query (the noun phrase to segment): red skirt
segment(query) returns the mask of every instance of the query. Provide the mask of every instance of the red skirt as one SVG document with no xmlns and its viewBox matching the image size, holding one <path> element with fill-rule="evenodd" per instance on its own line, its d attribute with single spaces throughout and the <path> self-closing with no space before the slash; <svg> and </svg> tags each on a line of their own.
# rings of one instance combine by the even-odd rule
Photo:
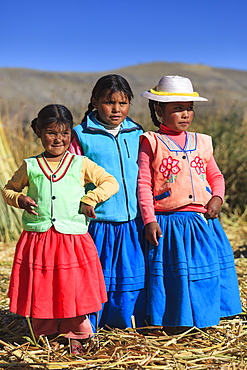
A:
<svg viewBox="0 0 247 370">
<path fill-rule="evenodd" d="M 94 243 L 89 233 L 80 235 L 62 234 L 57 231 L 52 227 L 46 232 L 33 232 L 23 231 L 17 244 L 13 265 L 9 288 L 10 306 L 10 311 L 20 315 L 43 319 L 63 318 L 67 318 L 79 316 L 100 310 L 103 304 L 107 299 L 103 274 L 97 251 Z"/>
</svg>

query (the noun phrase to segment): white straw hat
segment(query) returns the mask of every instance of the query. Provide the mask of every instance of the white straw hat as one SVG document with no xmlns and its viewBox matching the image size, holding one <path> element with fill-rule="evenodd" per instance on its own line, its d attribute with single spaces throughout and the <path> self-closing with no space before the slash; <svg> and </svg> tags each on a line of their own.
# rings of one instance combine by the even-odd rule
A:
<svg viewBox="0 0 247 370">
<path fill-rule="evenodd" d="M 142 93 L 141 96 L 147 98 L 151 100 L 162 102 L 199 101 L 209 101 L 206 98 L 200 97 L 198 93 L 193 91 L 193 87 L 191 82 L 189 78 L 179 76 L 163 76 L 158 83 L 158 85 L 153 88 Z"/>
</svg>

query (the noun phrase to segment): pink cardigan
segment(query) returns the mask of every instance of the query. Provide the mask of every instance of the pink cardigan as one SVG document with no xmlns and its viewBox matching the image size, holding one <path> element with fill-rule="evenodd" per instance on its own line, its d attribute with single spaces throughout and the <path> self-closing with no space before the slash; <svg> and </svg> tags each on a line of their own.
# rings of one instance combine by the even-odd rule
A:
<svg viewBox="0 0 247 370">
<path fill-rule="evenodd" d="M 153 172 L 152 163 L 154 156 L 148 139 L 144 137 L 141 143 L 139 157 L 138 161 L 139 165 L 138 186 L 138 195 L 141 213 L 145 225 L 156 220 L 153 198 Z M 213 156 L 212 156 L 206 168 L 206 178 L 212 190 L 212 196 L 219 196 L 223 203 L 225 189 L 223 176 L 218 167 Z M 179 144 L 179 146 L 183 148 L 185 144 L 186 135 L 185 132 L 175 132 L 169 129 L 162 124 L 158 132 L 166 135 Z M 191 204 L 172 210 L 175 211 L 192 211 L 206 213 L 206 208 L 202 205 Z M 165 209 L 161 211 L 165 212 L 170 210 Z"/>
</svg>

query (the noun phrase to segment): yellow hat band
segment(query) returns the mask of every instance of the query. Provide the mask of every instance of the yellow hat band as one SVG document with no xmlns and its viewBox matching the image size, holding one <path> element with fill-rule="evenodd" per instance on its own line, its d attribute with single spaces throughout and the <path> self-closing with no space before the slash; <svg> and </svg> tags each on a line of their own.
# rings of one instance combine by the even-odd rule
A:
<svg viewBox="0 0 247 370">
<path fill-rule="evenodd" d="M 153 94 L 163 96 L 184 96 L 199 97 L 199 94 L 197 92 L 189 93 L 182 93 L 164 92 L 160 91 L 160 92 L 153 89 L 148 90 Z"/>
</svg>

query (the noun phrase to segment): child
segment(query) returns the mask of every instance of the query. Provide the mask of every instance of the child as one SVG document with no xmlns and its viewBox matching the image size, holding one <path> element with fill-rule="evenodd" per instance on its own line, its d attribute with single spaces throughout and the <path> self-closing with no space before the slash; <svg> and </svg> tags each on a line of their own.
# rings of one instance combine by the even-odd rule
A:
<svg viewBox="0 0 247 370">
<path fill-rule="evenodd" d="M 137 164 L 139 141 L 139 137 L 143 132 L 142 128 L 128 117 L 129 108 L 133 93 L 127 81 L 119 75 L 111 74 L 103 76 L 99 79 L 93 89 L 91 99 L 81 124 L 74 128 L 75 136 L 72 142 L 71 151 L 85 155 L 103 167 L 116 178 L 120 185 L 120 191 L 106 202 L 95 209 L 97 219 L 90 222 L 89 231 L 96 245 L 102 265 L 108 296 L 108 301 L 98 316 L 98 322 L 100 327 L 107 325 L 111 327 L 124 328 L 133 326 L 131 316 L 135 316 L 135 323 L 138 327 L 145 325 L 144 319 L 145 309 L 145 293 L 144 288 L 145 272 L 142 245 L 144 238 L 142 221 L 138 211 L 138 205 L 136 192 L 138 168 Z M 91 315 L 90 319 L 94 326 L 97 326 L 96 315 Z"/>
<path fill-rule="evenodd" d="M 142 135 L 139 160 L 138 192 L 140 207 L 145 226 L 146 237 L 149 241 L 148 260 L 149 277 L 148 298 L 148 313 L 151 325 L 161 325 L 169 327 L 206 327 L 218 324 L 221 317 L 236 315 L 241 312 L 241 306 L 232 250 L 228 240 L 219 222 L 218 217 L 224 196 L 224 179 L 214 160 L 211 136 L 187 132 L 194 116 L 193 101 L 208 101 L 194 92 L 190 79 L 178 76 L 163 76 L 156 87 L 140 94 L 148 99 L 152 120 L 160 129 L 156 132 L 148 132 Z"/>
<path fill-rule="evenodd" d="M 62 333 L 71 338 L 72 353 L 78 354 L 83 349 L 80 340 L 92 336 L 92 329 L 86 314 L 99 309 L 106 300 L 105 286 L 102 271 L 95 246 L 91 237 L 87 231 L 87 217 L 96 217 L 94 209 L 96 203 L 103 202 L 118 191 L 117 181 L 103 169 L 87 158 L 69 153 L 68 150 L 71 140 L 73 121 L 70 111 L 62 105 L 52 104 L 44 107 L 39 113 L 37 118 L 32 121 L 32 128 L 41 141 L 45 151 L 39 155 L 26 159 L 2 191 L 5 202 L 10 205 L 24 209 L 23 218 L 24 229 L 17 244 L 9 289 L 10 305 L 10 311 L 20 315 L 32 317 L 33 328 L 36 337 L 46 335 L 50 339 Z M 93 182 L 96 188 L 85 195 L 84 184 Z M 21 189 L 28 187 L 27 195 L 23 194 Z"/>
</svg>

